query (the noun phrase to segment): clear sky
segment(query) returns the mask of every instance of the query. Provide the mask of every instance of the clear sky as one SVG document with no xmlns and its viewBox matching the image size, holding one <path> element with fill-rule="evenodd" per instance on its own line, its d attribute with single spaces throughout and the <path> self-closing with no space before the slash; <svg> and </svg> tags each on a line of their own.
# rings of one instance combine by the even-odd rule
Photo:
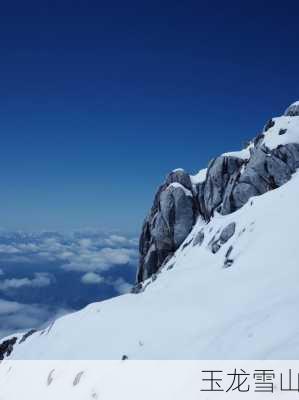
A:
<svg viewBox="0 0 299 400">
<path fill-rule="evenodd" d="M 28 1 L 5 2 L 1 3 L 0 24 L 1 61 L 0 66 L 0 122 L 1 144 L 0 166 L 1 188 L 0 227 L 11 229 L 67 229 L 89 227 L 137 232 L 151 203 L 154 192 L 168 171 L 180 166 L 192 172 L 206 166 L 209 159 L 225 151 L 239 149 L 246 140 L 257 134 L 269 117 L 281 114 L 288 104 L 299 98 L 298 62 L 299 7 L 297 2 L 253 1 L 249 2 L 211 1 L 72 1 Z"/>
</svg>

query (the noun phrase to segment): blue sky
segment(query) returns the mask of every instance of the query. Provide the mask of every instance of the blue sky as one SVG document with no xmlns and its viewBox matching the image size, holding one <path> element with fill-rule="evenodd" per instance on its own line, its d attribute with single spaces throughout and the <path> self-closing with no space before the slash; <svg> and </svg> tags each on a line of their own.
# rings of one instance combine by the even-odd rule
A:
<svg viewBox="0 0 299 400">
<path fill-rule="evenodd" d="M 205 166 L 210 158 L 225 151 L 237 149 L 248 139 L 258 133 L 268 118 L 281 113 L 287 105 L 298 98 L 298 6 L 297 2 L 280 3 L 256 1 L 246 2 L 154 1 L 61 1 L 12 2 L 1 5 L 0 26 L 1 61 L 0 68 L 1 195 L 0 226 L 9 230 L 67 229 L 91 227 L 137 233 L 151 203 L 154 192 L 168 171 L 179 166 L 193 172 Z"/>
</svg>

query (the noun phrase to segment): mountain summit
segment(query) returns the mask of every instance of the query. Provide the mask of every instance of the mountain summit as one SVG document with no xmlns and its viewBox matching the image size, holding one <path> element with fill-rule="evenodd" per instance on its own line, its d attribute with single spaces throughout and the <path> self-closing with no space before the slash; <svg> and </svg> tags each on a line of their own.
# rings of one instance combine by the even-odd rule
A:
<svg viewBox="0 0 299 400">
<path fill-rule="evenodd" d="M 299 210 L 298 206 L 299 190 L 299 126 L 298 103 L 293 103 L 283 116 L 271 119 L 260 133 L 240 151 L 222 154 L 211 161 L 206 169 L 193 176 L 181 169 L 172 171 L 157 191 L 152 207 L 144 223 L 140 240 L 140 263 L 137 276 L 137 283 L 130 294 L 90 305 L 78 312 L 60 318 L 46 329 L 13 335 L 0 342 L 1 356 L 9 359 L 114 359 L 118 360 L 137 359 L 299 359 L 298 324 L 297 316 L 299 304 L 298 281 L 299 276 L 298 261 L 299 257 L 298 234 Z"/>
</svg>

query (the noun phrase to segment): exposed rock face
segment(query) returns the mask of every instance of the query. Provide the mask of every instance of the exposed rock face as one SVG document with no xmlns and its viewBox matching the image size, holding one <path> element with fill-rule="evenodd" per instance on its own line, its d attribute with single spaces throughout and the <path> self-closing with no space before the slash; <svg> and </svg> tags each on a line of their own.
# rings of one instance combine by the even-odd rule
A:
<svg viewBox="0 0 299 400">
<path fill-rule="evenodd" d="M 254 149 L 249 160 L 244 166 L 242 173 L 238 173 L 227 186 L 225 190 L 224 200 L 219 211 L 223 214 L 228 214 L 242 207 L 251 197 L 263 194 L 268 191 L 276 188 L 282 185 L 288 181 L 299 166 L 299 144 L 295 143 L 291 143 L 282 146 L 278 146 L 275 150 L 269 150 L 266 146 L 262 145 Z"/>
<path fill-rule="evenodd" d="M 204 233 L 202 229 L 201 232 L 200 230 L 193 241 L 193 244 L 191 245 L 196 246 L 201 246 L 204 240 Z"/>
<path fill-rule="evenodd" d="M 275 125 L 275 121 L 272 120 L 274 119 L 270 119 L 265 126 L 263 131 L 266 132 L 270 129 Z"/>
<path fill-rule="evenodd" d="M 205 219 L 209 220 L 213 214 L 216 209 L 221 205 L 225 196 L 228 184 L 238 173 L 240 169 L 244 162 L 243 160 L 235 157 L 221 156 L 210 162 L 207 173 L 207 178 L 201 189 L 202 194 L 198 200 L 200 204 L 200 209 L 204 211 L 204 215 Z"/>
<path fill-rule="evenodd" d="M 232 222 L 223 229 L 220 235 L 220 241 L 222 244 L 227 242 L 234 234 L 235 232 L 236 226 L 235 222 Z"/>
<path fill-rule="evenodd" d="M 11 337 L 13 338 L 3 341 L 0 345 L 0 360 L 2 360 L 6 357 L 10 355 L 17 340 L 17 337 Z"/>
<path fill-rule="evenodd" d="M 38 332 L 34 329 L 33 329 L 29 331 L 24 334 L 21 338 L 19 342 L 19 344 L 22 343 L 27 340 L 27 338 L 34 334 L 36 332 Z"/>
<path fill-rule="evenodd" d="M 138 283 L 145 280 L 157 271 L 171 256 L 187 237 L 193 226 L 198 215 L 205 221 L 209 221 L 216 212 L 226 215 L 237 210 L 247 203 L 251 197 L 263 194 L 282 185 L 288 181 L 299 166 L 299 122 L 298 126 L 298 141 L 280 144 L 273 148 L 267 147 L 267 135 L 275 135 L 273 130 L 277 129 L 276 136 L 284 138 L 288 136 L 287 123 L 283 118 L 282 117 L 277 128 L 277 119 L 269 121 L 264 128 L 262 133 L 254 138 L 243 152 L 219 156 L 209 163 L 205 180 L 192 184 L 190 177 L 183 169 L 175 170 L 168 175 L 166 181 L 158 190 L 150 213 L 144 223 L 140 240 L 140 263 L 137 278 Z M 221 243 L 226 241 L 229 236 L 234 233 L 235 226 L 231 224 L 221 233 L 223 237 L 211 244 L 211 250 L 215 253 L 219 250 Z M 285 117 L 294 117 L 299 116 L 299 102 L 291 105 L 285 112 Z M 204 239 L 200 231 L 192 245 L 201 245 Z"/>
<path fill-rule="evenodd" d="M 140 252 L 140 265 L 137 276 L 137 281 L 139 282 L 146 279 L 156 272 L 162 264 L 165 259 L 179 247 L 191 230 L 195 222 L 197 214 L 196 201 L 193 191 L 190 177 L 184 170 L 177 170 L 172 172 L 167 176 L 166 181 L 159 189 L 155 197 L 154 203 L 149 215 L 144 222 L 141 235 L 139 248 Z"/>
</svg>

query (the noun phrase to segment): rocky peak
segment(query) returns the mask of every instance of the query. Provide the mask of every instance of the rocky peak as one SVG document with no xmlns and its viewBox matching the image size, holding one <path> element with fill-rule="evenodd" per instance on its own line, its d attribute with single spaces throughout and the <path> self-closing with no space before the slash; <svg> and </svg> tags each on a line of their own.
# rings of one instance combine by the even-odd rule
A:
<svg viewBox="0 0 299 400">
<path fill-rule="evenodd" d="M 284 114 L 286 116 L 299 116 L 299 101 L 296 101 L 287 108 Z"/>
<path fill-rule="evenodd" d="M 287 109 L 283 117 L 273 118 L 266 125 L 262 132 L 249 142 L 246 148 L 241 151 L 224 154 L 210 161 L 207 170 L 194 176 L 190 176 L 184 169 L 177 169 L 171 172 L 156 193 L 153 206 L 148 216 L 144 222 L 140 239 L 140 262 L 136 281 L 141 282 L 157 272 L 181 245 L 190 232 L 197 219 L 201 218 L 205 221 L 210 221 L 216 212 L 225 215 L 238 210 L 254 196 L 261 195 L 282 185 L 288 181 L 299 166 L 299 121 L 292 118 L 284 118 L 299 115 L 299 102 L 295 102 Z"/>
<path fill-rule="evenodd" d="M 185 187 L 186 188 L 192 191 L 192 185 L 191 181 L 190 176 L 184 169 L 178 168 L 180 169 L 176 169 L 169 173 L 166 178 L 166 185 L 170 185 L 172 183 L 178 183 Z"/>
</svg>

